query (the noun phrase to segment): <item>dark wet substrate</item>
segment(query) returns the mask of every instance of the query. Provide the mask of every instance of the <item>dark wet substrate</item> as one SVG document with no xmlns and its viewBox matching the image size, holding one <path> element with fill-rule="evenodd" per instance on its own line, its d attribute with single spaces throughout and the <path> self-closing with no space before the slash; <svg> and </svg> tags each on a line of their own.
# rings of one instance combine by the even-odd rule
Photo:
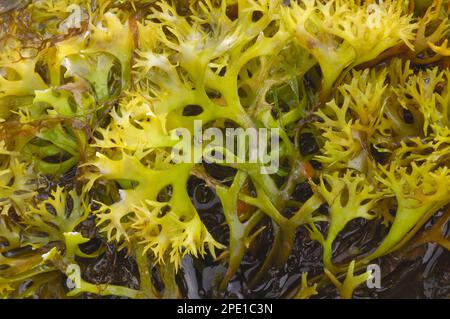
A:
<svg viewBox="0 0 450 319">
<path fill-rule="evenodd" d="M 245 257 L 237 273 L 230 281 L 224 294 L 218 292 L 219 283 L 227 268 L 223 262 L 215 262 L 209 255 L 204 259 L 195 259 L 189 256 L 185 258 L 177 279 L 184 298 L 289 298 L 296 292 L 301 273 L 308 272 L 308 279 L 323 274 L 320 244 L 310 240 L 305 229 L 301 227 L 297 232 L 295 246 L 292 254 L 281 270 L 270 269 L 257 286 L 251 288 L 247 285 L 263 261 L 268 249 L 264 244 L 271 241 L 270 232 L 266 231 L 256 239 L 255 246 Z M 401 251 L 384 257 L 374 262 L 381 266 L 381 289 L 369 289 L 364 285 L 355 291 L 354 298 L 450 298 L 450 252 L 433 243 L 429 243 L 406 252 Z M 106 252 L 83 266 L 85 279 L 93 283 L 109 283 L 122 285 L 137 289 L 139 284 L 137 268 L 132 258 L 128 257 L 122 252 L 118 252 L 114 246 L 109 245 Z M 215 238 L 222 243 L 228 244 L 228 227 L 225 222 L 220 202 L 214 191 L 201 180 L 193 177 L 188 184 L 189 194 L 203 221 Z M 385 231 L 381 225 L 374 226 L 363 219 L 359 219 L 352 222 L 339 237 L 334 248 L 337 261 L 346 261 L 356 246 L 363 250 L 365 246 L 373 248 L 374 242 L 383 238 Z M 338 298 L 338 290 L 331 285 L 326 283 L 319 288 L 319 294 L 314 298 Z"/>
</svg>

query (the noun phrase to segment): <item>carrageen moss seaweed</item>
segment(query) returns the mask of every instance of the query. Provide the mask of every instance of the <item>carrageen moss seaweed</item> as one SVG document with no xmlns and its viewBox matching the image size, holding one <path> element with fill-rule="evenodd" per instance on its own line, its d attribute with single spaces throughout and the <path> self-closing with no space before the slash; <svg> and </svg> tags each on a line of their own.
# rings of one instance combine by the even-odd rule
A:
<svg viewBox="0 0 450 319">
<path fill-rule="evenodd" d="M 354 291 L 370 277 L 367 266 L 390 254 L 409 251 L 431 242 L 449 250 L 450 244 L 445 232 L 450 216 L 450 89 L 448 85 L 450 74 L 450 2 L 446 0 L 425 1 L 273 0 L 196 0 L 186 1 L 146 0 L 35 0 L 0 3 L 0 296 L 6 298 L 52 298 L 110 296 L 137 298 L 174 298 L 186 295 L 177 278 L 186 271 L 187 261 L 212 258 L 215 265 L 223 265 L 220 275 L 212 283 L 217 297 L 224 294 L 249 254 L 264 256 L 245 282 L 246 290 L 266 282 L 268 274 L 286 267 L 299 239 L 321 245 L 320 272 L 299 264 L 298 280 L 283 297 L 310 298 L 334 286 L 341 298 L 352 298 Z M 261 172 L 262 163 L 239 163 L 174 162 L 170 155 L 175 145 L 172 133 L 181 127 L 193 132 L 199 119 L 205 128 L 278 129 L 280 167 L 270 175 Z M 135 274 L 134 281 L 91 280 L 86 264 L 114 250 L 131 260 Z M 343 236 L 354 221 L 364 221 L 351 231 L 370 237 L 380 226 L 384 231 L 363 247 L 353 246 L 342 252 Z M 201 216 L 201 203 L 191 201 L 196 191 L 218 199 L 210 221 Z M 218 146 L 213 151 L 225 154 L 231 150 Z M 192 183 L 193 178 L 203 183 L 202 189 Z"/>
</svg>

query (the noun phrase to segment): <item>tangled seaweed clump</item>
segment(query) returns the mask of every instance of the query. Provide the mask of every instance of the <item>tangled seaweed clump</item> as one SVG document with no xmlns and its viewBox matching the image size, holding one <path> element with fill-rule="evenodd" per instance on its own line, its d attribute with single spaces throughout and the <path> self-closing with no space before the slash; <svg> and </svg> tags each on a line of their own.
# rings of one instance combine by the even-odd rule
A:
<svg viewBox="0 0 450 319">
<path fill-rule="evenodd" d="M 115 296 L 132 298 L 245 297 L 255 293 L 264 297 L 353 297 L 357 288 L 361 295 L 380 296 L 380 292 L 364 292 L 368 264 L 379 263 L 386 278 L 401 262 L 424 256 L 424 249 L 439 249 L 443 258 L 449 258 L 448 222 L 450 218 L 450 46 L 450 1 L 250 0 L 34 0 L 0 3 L 0 296 L 6 298 L 51 298 Z M 276 173 L 262 174 L 263 163 L 212 163 L 200 157 L 190 162 L 174 162 L 170 155 L 176 144 L 172 134 L 181 127 L 193 133 L 199 120 L 206 128 L 278 129 L 279 148 L 268 150 L 281 161 Z M 201 289 L 188 284 L 185 279 L 209 270 L 210 281 Z M 269 287 L 277 276 L 290 278 L 284 287 Z M 228 146 L 217 147 L 213 152 L 231 155 Z M 437 296 L 450 297 L 448 288 Z M 209 147 L 192 143 L 192 149 Z"/>
</svg>

